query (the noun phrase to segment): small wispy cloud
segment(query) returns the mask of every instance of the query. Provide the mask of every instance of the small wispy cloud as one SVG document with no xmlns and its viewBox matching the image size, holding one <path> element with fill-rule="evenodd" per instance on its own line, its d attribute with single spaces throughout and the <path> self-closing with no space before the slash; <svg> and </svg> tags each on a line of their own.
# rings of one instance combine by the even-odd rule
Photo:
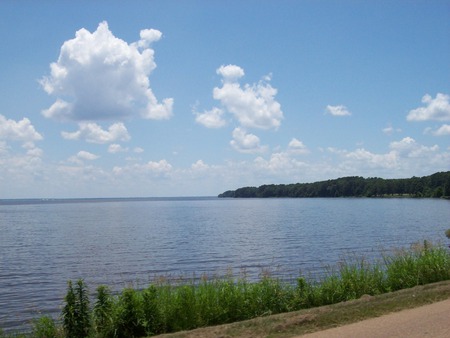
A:
<svg viewBox="0 0 450 338">
<path fill-rule="evenodd" d="M 331 105 L 327 105 L 326 110 L 327 113 L 333 116 L 350 116 L 351 114 L 351 113 L 347 108 L 346 106 L 342 105 L 333 106 Z"/>
<path fill-rule="evenodd" d="M 395 133 L 399 133 L 402 132 L 402 129 L 398 128 L 394 128 L 390 123 L 388 126 L 382 129 L 382 132 L 388 135 L 391 135 Z"/>
<path fill-rule="evenodd" d="M 84 140 L 90 143 L 104 144 L 119 141 L 127 141 L 131 138 L 124 124 L 120 122 L 110 125 L 107 130 L 103 129 L 102 127 L 95 123 L 85 123 L 83 122 L 79 124 L 79 130 L 74 132 L 61 132 L 62 138 L 69 140 Z"/>
<path fill-rule="evenodd" d="M 124 152 L 128 152 L 129 148 L 125 147 L 123 147 L 119 144 L 113 143 L 115 144 L 110 144 L 108 147 L 108 152 L 112 154 L 114 154 Z"/>
</svg>

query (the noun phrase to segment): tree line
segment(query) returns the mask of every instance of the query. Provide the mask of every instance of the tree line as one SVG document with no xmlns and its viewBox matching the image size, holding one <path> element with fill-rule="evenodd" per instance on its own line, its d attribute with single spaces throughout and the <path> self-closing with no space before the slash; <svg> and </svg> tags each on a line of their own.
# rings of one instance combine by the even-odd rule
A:
<svg viewBox="0 0 450 338">
<path fill-rule="evenodd" d="M 386 179 L 375 177 L 364 178 L 357 176 L 346 177 L 311 183 L 279 184 L 262 185 L 258 187 L 243 187 L 236 190 L 230 190 L 218 195 L 218 197 L 241 198 L 300 197 L 410 197 L 417 197 L 450 198 L 450 171 L 445 172 L 438 172 L 428 176 L 402 179 Z"/>
</svg>

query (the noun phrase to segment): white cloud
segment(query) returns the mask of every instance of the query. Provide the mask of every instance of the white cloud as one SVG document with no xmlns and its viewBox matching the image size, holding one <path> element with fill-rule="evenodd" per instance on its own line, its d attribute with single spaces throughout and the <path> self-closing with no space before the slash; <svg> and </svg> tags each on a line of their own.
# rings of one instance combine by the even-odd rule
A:
<svg viewBox="0 0 450 338">
<path fill-rule="evenodd" d="M 0 140 L 7 140 L 27 142 L 30 141 L 38 141 L 43 139 L 42 135 L 37 132 L 32 124 L 28 118 L 24 118 L 20 121 L 16 121 L 11 119 L 7 119 L 2 115 L 0 115 Z"/>
<path fill-rule="evenodd" d="M 72 156 L 68 159 L 68 163 L 69 162 L 77 164 L 82 165 L 84 160 L 91 161 L 95 160 L 99 158 L 99 156 L 86 151 L 79 151 L 76 155 Z"/>
<path fill-rule="evenodd" d="M 350 152 L 329 148 L 329 151 L 342 155 L 348 159 L 363 162 L 372 167 L 388 168 L 393 169 L 399 168 L 405 165 L 409 162 L 411 164 L 415 161 L 420 164 L 421 159 L 429 159 L 434 157 L 434 155 L 438 154 L 439 146 L 435 145 L 428 147 L 420 144 L 410 137 L 406 137 L 402 139 L 403 140 L 391 142 L 389 146 L 390 151 L 383 154 L 379 154 L 373 153 L 363 148 L 360 148 Z"/>
<path fill-rule="evenodd" d="M 363 148 L 350 151 L 333 148 L 328 148 L 329 152 L 338 156 L 338 160 L 330 163 L 336 168 L 332 169 L 339 175 L 356 175 L 369 176 L 392 177 L 403 177 L 425 175 L 438 171 L 445 170 L 449 170 L 450 156 L 450 152 L 440 151 L 438 145 L 427 146 L 420 144 L 411 137 L 406 137 L 398 141 L 390 142 L 388 153 L 375 153 Z"/>
<path fill-rule="evenodd" d="M 32 148 L 27 150 L 27 155 L 31 157 L 39 158 L 42 157 L 43 153 L 43 150 L 37 147 Z"/>
<path fill-rule="evenodd" d="M 360 148 L 353 151 L 345 154 L 345 158 L 359 162 L 363 163 L 367 166 L 373 168 L 385 168 L 394 169 L 397 165 L 397 157 L 395 152 L 390 152 L 386 154 L 376 154 L 369 151 L 363 148 Z"/>
<path fill-rule="evenodd" d="M 388 135 L 391 135 L 395 133 L 395 132 L 399 132 L 403 131 L 399 128 L 395 128 L 391 125 L 389 124 L 388 126 L 382 129 L 382 132 Z"/>
<path fill-rule="evenodd" d="M 306 167 L 308 165 L 291 157 L 289 153 L 283 152 L 279 152 L 277 153 L 273 153 L 267 161 L 261 157 L 257 157 L 254 162 L 258 171 L 268 171 L 281 177 L 287 175 L 292 176 L 290 175 L 298 174 L 298 170 Z"/>
<path fill-rule="evenodd" d="M 41 148 L 36 147 L 33 141 L 25 141 L 21 146 L 25 152 L 21 152 L 7 144 L 7 142 L 0 139 L 0 193 L 5 198 L 24 198 L 29 197 L 28 192 L 34 189 L 36 185 L 44 189 L 47 187 L 45 178 L 46 174 L 42 159 L 43 152 Z M 23 141 L 22 136 L 18 140 Z"/>
<path fill-rule="evenodd" d="M 23 148 L 27 150 L 26 154 L 31 157 L 42 157 L 43 153 L 43 150 L 35 146 L 34 142 L 28 141 L 30 142 L 25 142 L 22 146 Z"/>
<path fill-rule="evenodd" d="M 208 128 L 218 128 L 222 127 L 226 125 L 226 121 L 222 118 L 224 111 L 223 110 L 216 107 L 215 107 L 209 111 L 205 111 L 204 113 L 199 113 L 195 112 L 196 118 L 196 122 Z"/>
<path fill-rule="evenodd" d="M 245 75 L 244 71 L 241 67 L 234 65 L 226 65 L 228 66 L 221 65 L 216 71 L 216 73 L 222 76 L 224 82 L 234 82 Z"/>
<path fill-rule="evenodd" d="M 391 126 L 388 126 L 382 129 L 383 133 L 390 135 L 393 134 L 394 130 L 395 129 Z"/>
<path fill-rule="evenodd" d="M 137 42 L 138 47 L 146 49 L 149 47 L 152 42 L 155 42 L 160 40 L 163 34 L 159 31 L 154 29 L 145 29 L 140 31 L 140 37 L 141 39 Z"/>
<path fill-rule="evenodd" d="M 420 144 L 416 142 L 413 138 L 409 137 L 404 137 L 401 141 L 391 142 L 389 147 L 394 151 L 401 157 L 405 157 L 414 158 L 423 157 L 433 153 L 436 153 L 439 149 L 438 145 L 436 145 L 429 147 Z"/>
<path fill-rule="evenodd" d="M 309 152 L 309 151 L 306 146 L 302 142 L 295 138 L 294 138 L 289 142 L 288 147 L 288 151 L 295 154 L 308 154 Z"/>
<path fill-rule="evenodd" d="M 144 175 L 151 174 L 155 176 L 164 176 L 168 174 L 172 171 L 172 165 L 164 159 L 157 162 L 151 161 L 144 164 L 137 163 L 135 164 L 122 167 L 117 166 L 113 168 L 113 173 L 116 175 L 122 175 L 127 174 L 132 176 L 137 175 Z"/>
<path fill-rule="evenodd" d="M 160 40 L 162 33 L 156 30 L 141 30 L 140 35 L 141 39 L 137 42 L 129 44 L 123 40 L 115 37 L 109 29 L 107 22 L 101 22 L 95 32 L 91 33 L 84 28 L 77 31 L 74 39 L 65 41 L 61 48 L 58 60 L 50 65 L 51 74 L 43 78 L 40 82 L 44 90 L 50 95 L 56 96 L 56 102 L 50 107 L 42 112 L 45 117 L 63 120 L 89 121 L 119 118 L 123 118 L 139 112 L 143 118 L 154 119 L 166 119 L 171 117 L 172 111 L 173 99 L 164 99 L 160 104 L 152 92 L 148 76 L 156 67 L 154 60 L 154 50 L 149 47 L 151 43 Z"/>
<path fill-rule="evenodd" d="M 191 165 L 191 169 L 195 171 L 202 171 L 206 170 L 210 168 L 208 165 L 203 162 L 203 160 L 199 160 L 197 161 Z"/>
<path fill-rule="evenodd" d="M 265 151 L 266 147 L 260 145 L 260 139 L 256 135 L 247 133 L 244 129 L 238 127 L 234 129 L 232 133 L 233 139 L 230 143 L 235 150 L 242 153 L 260 153 Z"/>
<path fill-rule="evenodd" d="M 5 154 L 7 153 L 10 147 L 8 146 L 6 142 L 2 141 L 0 141 L 0 155 Z"/>
<path fill-rule="evenodd" d="M 6 198 L 11 197 L 24 197 L 24 191 L 29 191 L 35 185 L 45 181 L 42 162 L 43 150 L 37 147 L 34 142 L 39 141 L 43 139 L 42 135 L 37 132 L 28 118 L 24 118 L 18 121 L 12 120 L 0 115 L 0 177 L 1 187 L 0 191 Z M 10 142 L 22 142 L 21 147 L 24 151 L 21 152 L 18 148 L 10 144 Z"/>
<path fill-rule="evenodd" d="M 450 96 L 442 93 L 438 93 L 434 99 L 428 94 L 424 95 L 421 102 L 425 104 L 425 107 L 420 107 L 412 110 L 408 113 L 407 118 L 408 121 L 426 121 L 430 120 L 445 121 L 450 121 Z"/>
<path fill-rule="evenodd" d="M 334 116 L 350 116 L 351 114 L 351 113 L 347 108 L 346 106 L 340 105 L 335 106 L 327 105 L 326 110 L 328 113 Z"/>
<path fill-rule="evenodd" d="M 82 197 L 88 195 L 92 195 L 92 188 L 95 183 L 95 196 L 102 196 L 105 190 L 111 189 L 114 185 L 114 182 L 111 178 L 110 173 L 99 167 L 90 164 L 88 165 L 84 164 L 83 159 L 74 156 L 68 160 L 73 162 L 77 165 L 68 165 L 64 164 L 57 167 L 56 172 L 59 178 L 57 191 L 60 193 L 62 189 L 72 194 L 73 186 L 76 185 L 77 187 L 76 195 Z"/>
<path fill-rule="evenodd" d="M 108 148 L 108 152 L 113 154 L 122 152 L 126 152 L 130 149 L 122 147 L 120 144 L 110 144 Z"/>
<path fill-rule="evenodd" d="M 112 125 L 106 130 L 102 129 L 98 124 L 94 123 L 89 123 L 83 122 L 79 124 L 79 130 L 75 132 L 61 132 L 62 138 L 70 140 L 78 140 L 83 139 L 90 143 L 103 144 L 118 141 L 128 141 L 130 137 L 126 128 L 124 124 L 120 122 Z"/>
<path fill-rule="evenodd" d="M 77 153 L 77 157 L 81 159 L 88 160 L 95 160 L 99 158 L 100 157 L 96 155 L 86 151 L 80 151 Z"/>
<path fill-rule="evenodd" d="M 283 118 L 283 113 L 281 109 L 281 105 L 275 100 L 275 95 L 277 94 L 277 90 L 264 81 L 252 85 L 246 84 L 242 87 L 237 81 L 240 77 L 244 75 L 244 71 L 240 67 L 233 65 L 221 66 L 217 71 L 223 78 L 222 82 L 223 84 L 221 88 L 217 87 L 213 88 L 213 98 L 221 103 L 223 107 L 237 119 L 241 125 L 245 127 L 267 129 L 279 127 Z"/>
<path fill-rule="evenodd" d="M 435 131 L 434 130 L 433 135 L 439 136 L 443 136 L 450 135 L 450 125 L 446 124 L 443 125 Z"/>
<path fill-rule="evenodd" d="M 134 153 L 143 153 L 144 151 L 144 149 L 139 147 L 135 147 L 133 150 Z"/>
</svg>

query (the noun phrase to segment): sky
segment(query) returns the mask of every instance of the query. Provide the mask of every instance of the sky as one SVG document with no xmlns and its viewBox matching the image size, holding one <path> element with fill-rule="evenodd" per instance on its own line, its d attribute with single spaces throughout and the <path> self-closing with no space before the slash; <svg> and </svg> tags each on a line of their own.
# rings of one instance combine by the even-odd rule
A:
<svg viewBox="0 0 450 338">
<path fill-rule="evenodd" d="M 0 6 L 0 198 L 164 197 L 169 196 L 214 196 L 226 190 L 265 184 L 303 183 L 349 176 L 404 178 L 450 170 L 450 1 L 317 0 L 173 1 L 47 1 L 1 0 Z"/>
</svg>

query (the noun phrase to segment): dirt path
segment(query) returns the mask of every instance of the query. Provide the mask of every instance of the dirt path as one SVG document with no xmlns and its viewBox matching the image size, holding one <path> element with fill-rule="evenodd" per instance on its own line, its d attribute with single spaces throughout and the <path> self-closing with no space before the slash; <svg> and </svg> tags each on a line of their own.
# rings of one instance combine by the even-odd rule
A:
<svg viewBox="0 0 450 338">
<path fill-rule="evenodd" d="M 450 337 L 450 299 L 416 308 L 393 313 L 351 324 L 314 333 L 301 336 L 303 338 L 314 338 L 355 337 L 373 338 L 378 337 L 406 337 L 410 338 L 429 337 Z"/>
</svg>

